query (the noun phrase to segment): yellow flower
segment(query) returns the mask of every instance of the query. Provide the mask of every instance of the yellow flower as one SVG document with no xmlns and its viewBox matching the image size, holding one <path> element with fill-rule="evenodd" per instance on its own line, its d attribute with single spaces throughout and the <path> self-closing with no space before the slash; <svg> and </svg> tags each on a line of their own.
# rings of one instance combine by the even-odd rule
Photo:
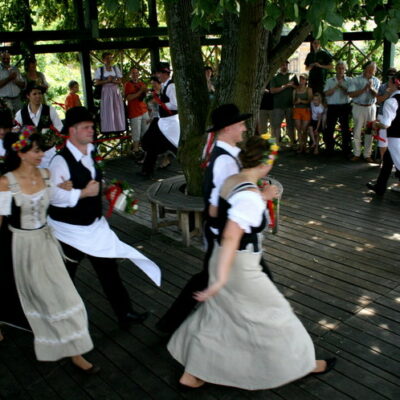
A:
<svg viewBox="0 0 400 400">
<path fill-rule="evenodd" d="M 267 132 L 267 133 L 262 134 L 261 137 L 261 138 L 265 140 L 269 140 L 271 138 L 271 134 Z"/>
<path fill-rule="evenodd" d="M 271 144 L 270 150 L 273 151 L 277 151 L 279 150 L 279 146 L 277 144 L 273 144 L 272 146 Z"/>
<path fill-rule="evenodd" d="M 272 165 L 274 162 L 274 160 L 270 159 L 267 160 L 267 165 Z"/>
</svg>

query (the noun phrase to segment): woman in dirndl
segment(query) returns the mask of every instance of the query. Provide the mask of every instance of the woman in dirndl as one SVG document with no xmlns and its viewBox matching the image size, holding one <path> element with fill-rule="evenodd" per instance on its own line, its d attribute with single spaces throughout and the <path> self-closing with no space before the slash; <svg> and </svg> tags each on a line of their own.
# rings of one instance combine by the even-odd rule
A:
<svg viewBox="0 0 400 400">
<path fill-rule="evenodd" d="M 101 85 L 100 117 L 101 123 L 101 133 L 116 133 L 125 131 L 126 125 L 125 111 L 123 101 L 119 87 L 121 83 L 122 73 L 118 67 L 112 65 L 113 57 L 112 53 L 106 52 L 102 54 L 102 58 L 104 65 L 97 69 L 94 77 L 96 86 Z"/>
<path fill-rule="evenodd" d="M 312 373 L 317 374 L 326 373 L 335 366 L 336 359 L 316 360 L 312 340 L 288 302 L 261 268 L 262 242 L 261 233 L 267 222 L 265 202 L 278 196 L 278 188 L 269 184 L 261 192 L 257 184 L 271 170 L 278 148 L 268 134 L 250 137 L 239 156 L 243 167 L 241 172 L 228 178 L 221 189 L 218 210 L 218 236 L 209 265 L 209 287 L 203 291 L 194 294 L 195 299 L 204 303 L 177 329 L 168 344 L 168 350 L 177 361 L 183 365 L 185 370 L 179 384 L 193 388 L 201 387 L 206 382 L 252 390 L 275 388 Z"/>
<path fill-rule="evenodd" d="M 71 357 L 73 365 L 82 371 L 91 375 L 100 369 L 87 361 L 81 354 L 88 352 L 94 347 L 88 330 L 88 320 L 85 307 L 70 278 L 64 264 L 60 246 L 46 223 L 47 211 L 52 190 L 47 169 L 38 169 L 44 154 L 40 137 L 33 126 L 25 126 L 18 132 L 8 132 L 3 140 L 6 151 L 6 168 L 9 172 L 0 177 L 0 223 L 3 229 L 6 225 L 10 233 L 2 243 L 2 256 L 10 255 L 1 259 L 7 263 L 0 268 L 0 277 L 2 288 L 10 296 L 0 302 L 0 321 L 13 326 L 31 330 L 34 336 L 34 347 L 36 356 L 39 361 L 56 361 L 66 357 Z M 69 189 L 67 182 L 62 188 Z"/>
</svg>

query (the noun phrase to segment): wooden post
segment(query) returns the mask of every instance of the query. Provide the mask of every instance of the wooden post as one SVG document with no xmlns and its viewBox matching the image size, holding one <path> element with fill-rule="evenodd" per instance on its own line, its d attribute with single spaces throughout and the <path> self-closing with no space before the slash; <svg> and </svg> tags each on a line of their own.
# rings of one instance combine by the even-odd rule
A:
<svg viewBox="0 0 400 400">
<path fill-rule="evenodd" d="M 158 48 L 157 42 L 159 38 L 158 37 L 156 38 L 152 38 L 152 41 L 154 41 L 154 44 L 150 47 L 151 67 L 152 72 L 155 70 L 160 61 L 159 46 Z M 149 24 L 150 28 L 158 28 L 157 10 L 156 1 L 157 0 L 148 0 L 149 16 Z"/>
<path fill-rule="evenodd" d="M 383 71 L 382 71 L 384 76 L 385 75 L 388 68 L 393 67 L 394 65 L 395 45 L 391 42 L 387 41 L 389 40 L 384 39 L 383 44 L 384 47 L 383 52 L 383 63 L 382 67 Z"/>
</svg>

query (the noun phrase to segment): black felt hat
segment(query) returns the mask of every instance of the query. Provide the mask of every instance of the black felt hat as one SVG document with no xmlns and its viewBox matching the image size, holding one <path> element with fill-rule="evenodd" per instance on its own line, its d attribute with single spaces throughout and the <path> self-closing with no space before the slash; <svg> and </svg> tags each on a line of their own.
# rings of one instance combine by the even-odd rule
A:
<svg viewBox="0 0 400 400">
<path fill-rule="evenodd" d="M 67 110 L 62 131 L 63 134 L 68 134 L 68 128 L 78 123 L 88 121 L 94 122 L 94 118 L 92 114 L 85 107 L 81 106 L 77 107 L 74 107 Z"/>
<path fill-rule="evenodd" d="M 234 124 L 238 122 L 246 120 L 253 115 L 249 113 L 241 114 L 238 108 L 235 104 L 224 104 L 212 111 L 211 118 L 213 126 L 207 130 L 207 132 L 218 131 L 226 127 Z"/>
<path fill-rule="evenodd" d="M 156 68 L 156 72 L 169 73 L 171 72 L 170 66 L 168 62 L 159 62 Z"/>
</svg>

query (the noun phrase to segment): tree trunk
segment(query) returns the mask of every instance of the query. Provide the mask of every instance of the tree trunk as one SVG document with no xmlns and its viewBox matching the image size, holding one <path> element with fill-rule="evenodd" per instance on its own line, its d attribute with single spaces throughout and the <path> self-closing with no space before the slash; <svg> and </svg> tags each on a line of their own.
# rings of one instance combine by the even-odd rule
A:
<svg viewBox="0 0 400 400">
<path fill-rule="evenodd" d="M 200 157 L 203 141 L 209 101 L 201 50 L 200 37 L 191 27 L 191 15 L 193 10 L 190 0 L 164 0 L 167 20 L 172 64 L 174 73 L 177 97 L 179 108 L 179 115 L 181 131 L 181 136 L 178 155 L 186 178 L 188 194 L 200 196 L 202 187 L 202 172 L 200 166 Z"/>
</svg>

